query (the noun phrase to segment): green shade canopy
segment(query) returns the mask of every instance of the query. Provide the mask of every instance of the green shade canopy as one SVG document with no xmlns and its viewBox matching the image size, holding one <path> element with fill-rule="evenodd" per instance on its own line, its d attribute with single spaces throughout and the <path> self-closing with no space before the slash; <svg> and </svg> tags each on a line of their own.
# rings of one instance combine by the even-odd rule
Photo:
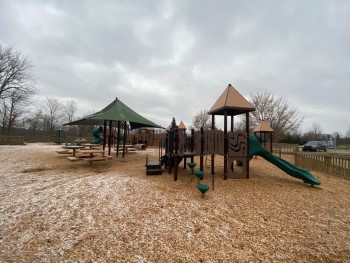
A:
<svg viewBox="0 0 350 263">
<path fill-rule="evenodd" d="M 127 121 L 130 123 L 131 129 L 134 129 L 143 127 L 147 127 L 164 128 L 156 124 L 145 118 L 131 109 L 122 102 L 116 98 L 115 100 L 99 112 L 95 113 L 78 120 L 65 124 L 63 125 L 104 125 L 104 121 L 112 121 L 113 125 L 116 126 L 118 121 Z"/>
</svg>

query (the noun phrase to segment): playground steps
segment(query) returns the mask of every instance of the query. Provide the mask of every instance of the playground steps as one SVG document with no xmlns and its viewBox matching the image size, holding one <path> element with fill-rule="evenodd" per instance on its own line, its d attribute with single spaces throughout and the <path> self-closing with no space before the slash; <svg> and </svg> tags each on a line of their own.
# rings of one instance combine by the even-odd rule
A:
<svg viewBox="0 0 350 263">
<path fill-rule="evenodd" d="M 161 165 L 160 163 L 147 163 L 146 166 L 146 175 L 160 175 L 162 174 L 162 170 Z"/>
</svg>

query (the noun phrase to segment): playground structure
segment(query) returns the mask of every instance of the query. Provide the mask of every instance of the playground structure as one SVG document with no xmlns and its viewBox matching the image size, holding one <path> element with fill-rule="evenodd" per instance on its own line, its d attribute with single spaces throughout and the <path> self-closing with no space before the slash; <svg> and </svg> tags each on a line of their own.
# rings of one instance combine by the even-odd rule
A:
<svg viewBox="0 0 350 263">
<path fill-rule="evenodd" d="M 250 157 L 249 150 L 249 112 L 256 110 L 230 83 L 211 108 L 208 113 L 212 115 L 212 129 L 204 132 L 204 130 L 192 132 L 192 138 L 191 149 L 187 154 L 185 143 L 185 130 L 177 128 L 168 132 L 166 143 L 167 147 L 166 152 L 170 158 L 174 152 L 175 163 L 174 170 L 174 180 L 177 180 L 177 157 L 186 155 L 191 156 L 191 161 L 193 161 L 193 155 L 200 155 L 200 170 L 203 171 L 203 155 L 211 155 L 211 173 L 213 176 L 213 189 L 214 187 L 214 179 L 215 155 L 220 155 L 224 156 L 224 180 L 229 178 L 236 179 L 249 178 L 249 161 Z M 245 132 L 233 132 L 233 125 L 234 115 L 245 114 L 246 120 L 246 128 Z M 224 115 L 224 131 L 215 130 L 215 115 Z M 233 165 L 234 161 L 242 163 L 242 173 L 234 172 Z M 231 118 L 231 132 L 228 132 L 228 120 L 229 115 Z M 170 167 L 168 172 L 171 172 Z"/>
<path fill-rule="evenodd" d="M 147 146 L 153 143 L 155 132 L 155 128 L 151 127 L 142 127 L 134 130 L 131 143 L 134 144 L 142 144 Z"/>
<path fill-rule="evenodd" d="M 99 144 L 103 142 L 103 138 L 104 138 L 102 134 L 103 130 L 104 129 L 100 126 L 98 127 L 92 131 L 92 134 L 95 139 L 90 142 L 93 144 Z"/>
<path fill-rule="evenodd" d="M 253 156 L 258 155 L 276 166 L 291 176 L 303 180 L 304 183 L 312 185 L 319 185 L 320 181 L 316 178 L 308 171 L 300 168 L 271 153 L 262 146 L 253 134 L 248 135 L 241 132 L 228 132 L 228 153 L 226 170 L 228 171 L 228 176 L 223 178 L 242 179 L 249 178 L 246 173 L 250 173 L 244 165 L 244 158 L 241 157 L 248 151 L 245 139 L 248 138 L 249 152 L 249 162 Z M 185 159 L 185 165 L 186 163 L 186 158 L 191 157 L 191 161 L 193 164 L 193 156 L 200 156 L 200 171 L 203 171 L 203 160 L 205 155 L 219 155 L 224 156 L 224 132 L 217 130 L 203 130 L 194 132 L 193 129 L 190 140 L 186 140 L 186 132 L 176 128 L 173 130 L 168 132 L 167 136 L 168 146 L 170 143 L 170 146 L 166 147 L 167 156 L 171 156 L 173 160 L 167 168 L 171 174 L 174 167 L 174 179 L 176 182 L 180 160 Z M 234 164 L 236 160 L 240 160 L 243 164 L 243 168 L 240 173 L 234 170 Z M 214 187 L 214 166 L 211 166 L 213 179 L 213 189 Z M 187 144 L 188 141 L 193 141 L 190 144 L 190 149 L 188 149 Z M 171 147 L 173 143 L 174 148 Z"/>
<path fill-rule="evenodd" d="M 266 121 L 262 121 L 260 124 L 255 127 L 253 131 L 254 135 L 258 138 L 260 138 L 259 141 L 264 147 L 267 150 L 271 153 L 273 152 L 272 141 L 272 135 L 274 130 L 270 127 Z M 270 142 L 269 146 L 266 145 L 267 141 L 267 135 L 269 135 L 269 142 Z"/>
<path fill-rule="evenodd" d="M 296 166 L 274 155 L 263 147 L 255 136 L 249 133 L 249 112 L 255 110 L 253 106 L 240 94 L 230 85 L 229 85 L 213 106 L 209 112 L 212 116 L 212 129 L 204 131 L 203 128 L 199 131 L 191 131 L 190 141 L 187 135 L 185 129 L 174 128 L 167 131 L 165 145 L 167 158 L 172 161 L 164 164 L 171 174 L 174 167 L 174 181 L 177 180 L 179 162 L 184 158 L 184 168 L 186 168 L 186 158 L 190 157 L 193 164 L 193 156 L 199 156 L 200 160 L 199 171 L 203 171 L 203 157 L 206 155 L 211 155 L 211 164 L 212 188 L 214 191 L 215 160 L 215 156 L 219 155 L 224 157 L 224 180 L 229 179 L 249 179 L 249 163 L 254 155 L 259 155 L 279 168 L 291 176 L 303 180 L 304 183 L 312 185 L 319 185 L 320 181 L 307 171 Z M 233 126 L 233 115 L 246 114 L 246 131 L 234 131 Z M 215 115 L 224 115 L 224 131 L 214 129 L 215 125 Z M 231 115 L 231 131 L 227 130 L 227 117 Z M 241 164 L 240 172 L 235 170 L 235 162 Z"/>
</svg>

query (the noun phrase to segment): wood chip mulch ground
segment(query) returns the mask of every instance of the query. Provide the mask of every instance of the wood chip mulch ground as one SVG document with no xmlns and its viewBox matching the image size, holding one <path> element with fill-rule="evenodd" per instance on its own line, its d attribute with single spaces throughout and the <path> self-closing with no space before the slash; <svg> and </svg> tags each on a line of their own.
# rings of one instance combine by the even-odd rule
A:
<svg viewBox="0 0 350 263">
<path fill-rule="evenodd" d="M 191 183 L 190 169 L 184 170 L 180 163 L 178 181 L 173 181 L 173 175 L 164 170 L 162 175 L 146 176 L 145 167 L 146 153 L 151 161 L 158 161 L 158 149 L 149 147 L 146 151 L 129 152 L 124 158 L 119 156 L 107 161 L 93 163 L 91 167 L 87 162 L 69 162 L 64 155 L 59 155 L 54 151 L 62 148 L 58 145 L 36 143 L 23 146 L 0 146 L 0 262 L 350 262 L 350 180 L 311 171 L 321 182 L 320 186 L 311 187 L 285 173 L 260 157 L 250 161 L 250 180 L 223 180 L 223 167 L 219 156 L 216 162 L 215 190 L 213 192 L 209 166 L 205 166 L 204 182 L 211 187 L 203 199 L 196 187 L 197 181 L 194 177 Z M 292 156 L 281 156 L 292 162 Z"/>
</svg>

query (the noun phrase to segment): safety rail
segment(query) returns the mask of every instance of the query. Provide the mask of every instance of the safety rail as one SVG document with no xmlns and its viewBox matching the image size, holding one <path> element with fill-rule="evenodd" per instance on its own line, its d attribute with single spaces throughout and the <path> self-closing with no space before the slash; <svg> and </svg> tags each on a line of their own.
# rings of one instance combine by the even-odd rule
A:
<svg viewBox="0 0 350 263">
<path fill-rule="evenodd" d="M 286 154 L 292 154 L 296 152 L 299 152 L 299 145 L 297 144 L 278 143 L 277 143 L 273 143 L 273 152 L 276 153 L 280 152 Z"/>
<path fill-rule="evenodd" d="M 350 155 L 342 155 L 324 154 L 304 152 L 295 153 L 295 164 L 300 167 L 305 169 L 312 170 L 334 175 L 341 176 L 345 177 L 350 179 Z"/>
</svg>

